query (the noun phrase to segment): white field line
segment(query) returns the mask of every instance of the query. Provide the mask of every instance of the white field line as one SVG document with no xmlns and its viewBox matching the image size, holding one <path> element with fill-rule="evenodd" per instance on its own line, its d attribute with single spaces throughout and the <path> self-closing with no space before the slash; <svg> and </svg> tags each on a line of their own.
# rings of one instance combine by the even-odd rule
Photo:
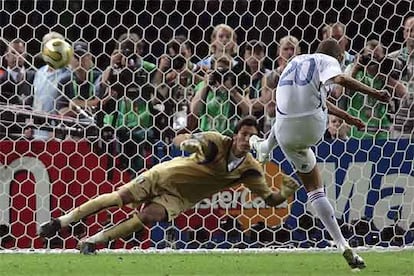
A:
<svg viewBox="0 0 414 276">
<path fill-rule="evenodd" d="M 271 248 L 249 249 L 172 249 L 168 248 L 164 249 L 157 249 L 153 248 L 147 249 L 103 249 L 96 251 L 100 254 L 175 254 L 261 254 L 284 253 L 318 253 L 337 252 L 336 248 L 330 247 L 328 248 L 314 248 L 310 249 L 306 248 Z M 79 254 L 79 251 L 75 249 L 7 249 L 3 250 L 0 250 L 0 254 Z M 354 248 L 356 252 L 378 252 L 383 253 L 405 251 L 414 251 L 414 246 L 405 246 L 403 247 L 362 247 Z"/>
</svg>

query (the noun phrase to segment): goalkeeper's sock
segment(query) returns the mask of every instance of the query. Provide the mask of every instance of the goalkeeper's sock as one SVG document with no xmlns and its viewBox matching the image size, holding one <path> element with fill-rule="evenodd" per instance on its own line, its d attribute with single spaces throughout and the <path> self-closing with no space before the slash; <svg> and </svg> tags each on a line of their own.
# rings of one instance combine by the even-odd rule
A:
<svg viewBox="0 0 414 276">
<path fill-rule="evenodd" d="M 347 242 L 343 236 L 334 214 L 334 210 L 327 198 L 323 189 L 324 188 L 320 188 L 315 190 L 308 193 L 308 200 L 310 201 L 318 216 L 326 228 L 333 239 L 339 250 L 343 253 L 346 248 L 350 248 Z"/>
<path fill-rule="evenodd" d="M 84 203 L 78 207 L 68 213 L 58 218 L 61 224 L 61 227 L 64 227 L 68 225 L 73 222 L 76 222 L 85 217 L 98 212 L 104 209 L 114 206 L 122 207 L 123 203 L 121 198 L 117 192 L 110 193 L 104 194 L 97 197 Z"/>
<path fill-rule="evenodd" d="M 105 243 L 109 241 L 128 236 L 130 234 L 142 230 L 144 227 L 144 225 L 136 213 L 132 217 L 106 230 L 103 230 L 92 236 L 86 239 L 85 242 L 90 243 Z"/>
</svg>

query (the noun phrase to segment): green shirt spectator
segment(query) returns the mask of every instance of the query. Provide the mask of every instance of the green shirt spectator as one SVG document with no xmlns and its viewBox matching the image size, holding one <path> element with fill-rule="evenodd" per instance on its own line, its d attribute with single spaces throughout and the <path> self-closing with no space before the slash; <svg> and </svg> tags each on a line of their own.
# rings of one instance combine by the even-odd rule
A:
<svg viewBox="0 0 414 276">
<path fill-rule="evenodd" d="M 146 101 L 136 101 L 134 102 L 126 98 L 121 98 L 118 105 L 119 106 L 118 111 L 117 122 L 114 124 L 113 120 L 115 115 L 111 114 L 105 116 L 104 121 L 105 125 L 113 125 L 117 128 L 122 127 L 133 128 L 139 126 L 143 128 L 150 128 L 152 125 L 151 112 L 150 114 L 149 108 L 145 102 Z"/>
<path fill-rule="evenodd" d="M 225 90 L 218 90 L 214 91 L 208 91 L 204 106 L 202 111 L 200 114 L 200 123 L 199 127 L 201 131 L 217 131 L 225 135 L 231 135 L 238 121 L 239 117 L 236 113 L 236 109 L 234 103 L 231 101 L 229 92 Z M 205 86 L 205 82 L 201 81 L 195 88 L 195 94 L 199 93 L 201 89 Z"/>
<path fill-rule="evenodd" d="M 146 153 L 150 147 L 151 139 L 153 139 L 153 120 L 151 99 L 153 95 L 153 86 L 151 85 L 152 75 L 157 67 L 153 64 L 142 60 L 141 66 L 137 68 L 135 80 L 129 85 L 124 88 L 120 84 L 115 84 L 116 89 L 123 89 L 117 91 L 118 96 L 113 99 L 110 107 L 106 111 L 103 120 L 104 127 L 110 127 L 116 135 L 118 143 L 115 145 L 117 153 L 120 153 L 121 167 L 129 168 L 133 174 L 138 172 L 144 168 Z"/>
<path fill-rule="evenodd" d="M 365 139 L 365 138 L 372 139 L 387 139 L 391 122 L 387 114 L 387 105 L 373 98 L 358 92 L 352 92 L 350 102 L 348 109 L 349 114 L 359 118 L 367 125 L 367 130 L 359 131 L 356 127 L 352 126 L 350 135 L 352 138 Z M 385 85 L 384 81 L 376 78 L 368 73 L 364 73 L 363 71 L 358 71 L 354 78 L 369 86 L 379 90 L 383 89 Z"/>
<path fill-rule="evenodd" d="M 233 57 L 224 55 L 213 62 L 212 70 L 207 73 L 204 81 L 200 82 L 195 88 L 195 94 L 191 103 L 191 110 L 200 120 L 199 128 L 203 131 L 217 131 L 222 134 L 231 136 L 236 125 L 241 116 L 249 114 L 249 106 L 248 101 L 241 93 L 237 80 L 237 73 L 232 66 Z"/>
<path fill-rule="evenodd" d="M 402 98 L 406 93 L 406 89 L 404 85 L 397 80 L 389 73 L 392 69 L 392 60 L 385 58 L 385 49 L 379 41 L 375 40 L 369 40 L 361 53 L 352 65 L 349 65 L 345 71 L 351 72 L 352 77 L 373 88 L 380 90 L 386 88 L 395 98 Z M 370 97 L 365 96 L 358 92 L 350 92 L 351 99 L 348 108 L 350 114 L 359 118 L 367 125 L 366 131 L 360 131 L 352 126 L 350 136 L 354 138 L 364 138 L 387 139 L 391 130 L 392 122 L 391 123 L 392 110 L 392 106 L 378 101 Z"/>
<path fill-rule="evenodd" d="M 104 125 L 108 125 L 113 126 L 116 128 L 123 127 L 133 128 L 139 126 L 143 128 L 150 128 L 153 122 L 152 121 L 150 109 L 149 104 L 150 99 L 143 99 L 139 98 L 133 101 L 126 97 L 123 97 L 118 100 L 118 114 L 116 123 L 113 122 L 115 114 L 106 114 L 104 120 Z M 143 60 L 142 67 L 147 73 L 152 73 L 156 69 L 156 65 Z M 135 108 L 132 107 L 135 106 Z"/>
</svg>

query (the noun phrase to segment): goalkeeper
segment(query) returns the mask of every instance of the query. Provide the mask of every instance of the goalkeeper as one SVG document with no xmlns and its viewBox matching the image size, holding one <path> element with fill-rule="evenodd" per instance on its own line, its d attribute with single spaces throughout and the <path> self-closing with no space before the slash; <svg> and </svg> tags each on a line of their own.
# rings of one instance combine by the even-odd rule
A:
<svg viewBox="0 0 414 276">
<path fill-rule="evenodd" d="M 101 195 L 86 202 L 68 213 L 41 225 L 39 231 L 39 237 L 52 237 L 62 228 L 85 217 L 99 212 L 110 207 L 127 205 L 134 207 L 144 203 L 144 207 L 139 212 L 135 212 L 126 220 L 108 229 L 103 230 L 79 242 L 78 247 L 83 254 L 93 254 L 96 250 L 96 244 L 104 243 L 121 237 L 125 237 L 146 227 L 150 227 L 154 222 L 170 221 L 177 217 L 180 213 L 191 208 L 201 200 L 219 191 L 242 183 L 254 193 L 262 197 L 269 206 L 276 206 L 282 203 L 297 190 L 299 184 L 290 177 L 284 176 L 281 192 L 272 192 L 266 182 L 264 172 L 260 163 L 254 159 L 250 152 L 249 138 L 259 132 L 256 117 L 248 116 L 238 122 L 232 139 L 215 132 L 204 132 L 193 135 L 187 134 L 178 135 L 173 141 L 176 146 L 180 146 L 181 150 L 192 153 L 190 157 L 177 157 L 169 161 L 157 165 L 121 187 L 117 191 Z"/>
</svg>

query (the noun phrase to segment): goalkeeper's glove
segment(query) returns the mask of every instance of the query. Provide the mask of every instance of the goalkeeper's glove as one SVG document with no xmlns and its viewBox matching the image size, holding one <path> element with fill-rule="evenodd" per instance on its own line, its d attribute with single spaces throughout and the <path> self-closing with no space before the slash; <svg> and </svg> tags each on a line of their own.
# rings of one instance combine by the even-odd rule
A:
<svg viewBox="0 0 414 276">
<path fill-rule="evenodd" d="M 280 193 L 282 196 L 282 197 L 287 198 L 293 195 L 299 188 L 300 187 L 298 182 L 293 178 L 289 176 L 285 175 L 283 175 L 282 180 L 282 184 L 281 188 Z"/>
<path fill-rule="evenodd" d="M 180 149 L 189 153 L 193 153 L 197 152 L 198 153 L 202 153 L 202 146 L 199 140 L 195 139 L 188 139 L 180 143 Z"/>
</svg>

